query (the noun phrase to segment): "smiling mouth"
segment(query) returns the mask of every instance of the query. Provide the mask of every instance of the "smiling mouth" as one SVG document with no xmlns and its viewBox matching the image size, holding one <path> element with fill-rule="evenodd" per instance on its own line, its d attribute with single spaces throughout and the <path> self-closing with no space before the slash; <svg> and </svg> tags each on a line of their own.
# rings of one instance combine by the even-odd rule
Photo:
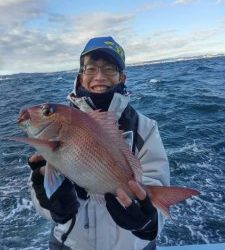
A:
<svg viewBox="0 0 225 250">
<path fill-rule="evenodd" d="M 109 90 L 110 88 L 110 86 L 102 85 L 97 85 L 92 87 L 91 86 L 92 91 L 97 92 L 105 92 Z"/>
</svg>

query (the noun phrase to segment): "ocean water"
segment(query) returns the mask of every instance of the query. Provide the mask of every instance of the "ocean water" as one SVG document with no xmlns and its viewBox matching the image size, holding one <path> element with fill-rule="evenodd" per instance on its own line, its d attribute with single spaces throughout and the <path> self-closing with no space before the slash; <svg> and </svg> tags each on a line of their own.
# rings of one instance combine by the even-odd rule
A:
<svg viewBox="0 0 225 250">
<path fill-rule="evenodd" d="M 172 245 L 199 244 L 225 242 L 225 107 L 225 57 L 219 57 L 133 66 L 127 68 L 127 83 L 128 89 L 131 93 L 133 106 L 149 117 L 157 120 L 163 142 L 169 158 L 171 171 L 171 184 L 196 188 L 201 192 L 200 196 L 188 200 L 171 208 L 172 220 L 167 220 L 164 228 L 158 240 L 158 245 Z M 0 249 L 47 249 L 49 235 L 51 223 L 37 215 L 31 203 L 27 182 L 30 172 L 27 162 L 27 157 L 35 151 L 27 145 L 10 141 L 1 141 L 0 150 Z M 0 107 L 0 137 L 24 135 L 15 123 L 19 112 L 24 107 L 45 102 L 67 103 L 66 97 L 73 87 L 74 71 L 67 72 L 24 74 L 20 74 L 5 76 L 0 76 L 0 88 L 1 92 Z"/>
</svg>

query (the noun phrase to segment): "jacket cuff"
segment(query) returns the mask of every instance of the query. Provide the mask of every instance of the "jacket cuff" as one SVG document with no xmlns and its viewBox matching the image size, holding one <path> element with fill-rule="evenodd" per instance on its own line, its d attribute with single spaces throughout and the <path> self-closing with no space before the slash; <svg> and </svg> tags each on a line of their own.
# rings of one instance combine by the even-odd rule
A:
<svg viewBox="0 0 225 250">
<path fill-rule="evenodd" d="M 39 169 L 37 169 L 33 171 L 31 177 L 32 184 L 35 189 L 35 186 L 39 185 L 43 185 L 44 183 L 44 176 L 40 173 Z"/>
<path fill-rule="evenodd" d="M 158 213 L 156 212 L 154 217 L 153 218 L 151 222 L 145 229 L 132 231 L 132 235 L 133 234 L 139 238 L 144 240 L 148 240 L 152 241 L 153 240 L 157 237 L 158 231 Z"/>
<path fill-rule="evenodd" d="M 44 187 L 44 177 L 39 171 L 39 169 L 35 169 L 37 170 L 34 170 L 31 176 L 32 186 L 35 192 L 36 197 L 39 202 L 40 205 L 44 208 L 49 210 L 50 208 L 50 201 L 47 196 Z"/>
</svg>

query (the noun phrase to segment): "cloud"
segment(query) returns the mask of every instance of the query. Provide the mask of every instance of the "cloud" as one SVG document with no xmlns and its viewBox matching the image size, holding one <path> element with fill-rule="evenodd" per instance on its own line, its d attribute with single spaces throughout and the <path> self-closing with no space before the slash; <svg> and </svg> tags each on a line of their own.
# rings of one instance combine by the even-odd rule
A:
<svg viewBox="0 0 225 250">
<path fill-rule="evenodd" d="M 20 25 L 7 30 L 0 37 L 0 41 L 1 45 L 0 49 L 1 61 L 1 67 L 0 71 L 8 71 L 9 69 L 13 72 L 56 71 L 71 68 L 78 66 L 78 59 L 85 43 L 93 36 L 106 36 L 110 35 L 123 38 L 130 31 L 130 20 L 132 20 L 132 15 L 115 15 L 99 12 L 101 13 L 89 13 L 85 16 L 69 16 L 49 14 L 49 23 L 58 23 L 57 30 L 53 29 L 48 32 L 37 29 L 30 29 Z M 69 28 L 65 30 L 65 22 Z"/>
<path fill-rule="evenodd" d="M 225 3 L 225 0 L 217 0 L 216 3 L 217 4 L 221 4 Z"/>
<path fill-rule="evenodd" d="M 222 29 L 218 26 L 213 29 L 209 30 L 196 30 L 185 34 L 181 33 L 177 30 L 162 30 L 159 32 L 149 35 L 144 38 L 140 38 L 134 39 L 130 37 L 131 42 L 129 44 L 126 49 L 127 62 L 130 63 L 137 61 L 147 61 L 159 59 L 170 58 L 181 56 L 189 56 L 206 54 L 210 53 L 215 54 L 219 52 L 218 50 L 225 52 L 223 42 L 216 41 L 215 39 L 217 35 L 221 34 Z M 212 46 L 212 44 L 216 44 L 216 46 Z"/>
<path fill-rule="evenodd" d="M 37 1 L 33 0 L 10 0 L 8 1 L 0 0 L 0 19 L 1 27 L 5 29 L 10 29 L 13 27 L 17 27 L 22 26 L 27 22 L 37 18 L 44 14 L 47 6 L 47 1 L 41 0 Z"/>
<path fill-rule="evenodd" d="M 201 0 L 176 0 L 172 2 L 172 5 L 183 4 L 188 4 L 194 2 L 201 2 Z M 225 3 L 225 0 L 211 0 L 211 2 L 217 4 L 221 4 Z M 203 0 L 202 2 L 204 2 Z"/>
<path fill-rule="evenodd" d="M 8 1 L 1 0 L 0 3 L 0 7 L 6 7 L 19 4 L 23 4 L 28 2 L 28 0 L 6 0 Z"/>
<path fill-rule="evenodd" d="M 53 71 L 60 70 L 60 66 L 65 69 L 70 63 L 70 68 L 73 64 L 73 57 L 75 48 L 64 43 L 60 37 L 54 36 L 51 34 L 44 34 L 39 31 L 30 31 L 23 29 L 14 29 L 8 34 L 3 37 L 5 38 L 0 38 L 0 42 L 2 45 L 0 51 L 2 58 L 2 69 L 5 70 L 9 70 L 9 69 L 13 72 L 23 72 L 46 71 Z"/>
<path fill-rule="evenodd" d="M 144 11 L 143 5 L 132 13 L 118 14 L 119 13 L 94 12 L 89 12 L 78 16 L 69 14 L 65 15 L 47 11 L 47 1 L 21 0 L 14 0 L 4 1 L 0 0 L 0 21 L 4 20 L 3 24 L 0 28 L 0 75 L 3 72 L 39 72 L 56 71 L 72 69 L 78 66 L 79 57 L 84 46 L 89 39 L 95 36 L 105 36 L 112 35 L 124 48 L 126 53 L 127 63 L 129 63 L 174 57 L 181 55 L 190 55 L 194 53 L 213 53 L 217 51 L 224 51 L 224 45 L 220 42 L 224 33 L 224 19 L 220 20 L 216 28 L 209 30 L 194 30 L 188 33 L 184 33 L 175 28 L 163 30 L 154 33 L 150 31 L 144 35 L 139 31 L 135 32 L 135 21 L 142 10 Z M 41 22 L 44 15 L 44 25 L 40 25 L 32 26 L 33 22 Z M 220 40 L 216 40 L 217 36 L 221 38 Z M 154 8 L 150 4 L 149 9 Z M 216 43 L 216 47 L 211 45 Z"/>
<path fill-rule="evenodd" d="M 188 4 L 189 3 L 199 1 L 197 0 L 176 0 L 172 3 L 175 4 Z"/>
<path fill-rule="evenodd" d="M 223 44 L 218 42 L 216 47 L 211 45 L 217 42 L 213 40 L 219 34 L 223 34 L 224 31 L 223 20 L 214 29 L 208 30 L 195 30 L 190 33 L 185 34 L 176 29 L 160 30 L 156 32 L 147 34 L 144 38 L 134 32 L 132 24 L 134 16 L 130 15 L 113 15 L 105 13 L 88 13 L 87 16 L 74 17 L 62 16 L 59 18 L 51 19 L 51 22 L 68 23 L 70 28 L 65 33 L 57 32 L 45 33 L 38 30 L 29 30 L 25 28 L 14 28 L 0 37 L 0 42 L 2 45 L 0 49 L 1 60 L 0 71 L 23 72 L 38 72 L 57 71 L 70 69 L 78 67 L 79 57 L 84 45 L 91 37 L 98 36 L 112 35 L 124 48 L 126 53 L 126 62 L 130 63 L 182 56 L 190 56 L 199 54 L 216 53 L 218 48 L 223 48 Z"/>
<path fill-rule="evenodd" d="M 165 2 L 159 1 L 155 1 L 153 2 L 154 1 L 150 2 L 149 4 L 149 2 L 139 5 L 140 6 L 136 8 L 136 13 L 141 12 L 150 11 L 148 10 L 158 9 L 166 6 Z"/>
<path fill-rule="evenodd" d="M 74 27 L 70 32 L 63 37 L 63 40 L 68 43 L 79 44 L 85 42 L 89 39 L 94 36 L 108 36 L 108 34 L 115 36 L 121 35 L 131 29 L 131 22 L 134 16 L 127 14 L 124 15 L 116 14 L 113 15 L 108 13 L 99 12 L 97 13 L 90 13 L 85 16 L 84 15 L 74 18 L 71 23 L 71 26 Z M 79 34 L 79 36 L 76 35 Z"/>
</svg>

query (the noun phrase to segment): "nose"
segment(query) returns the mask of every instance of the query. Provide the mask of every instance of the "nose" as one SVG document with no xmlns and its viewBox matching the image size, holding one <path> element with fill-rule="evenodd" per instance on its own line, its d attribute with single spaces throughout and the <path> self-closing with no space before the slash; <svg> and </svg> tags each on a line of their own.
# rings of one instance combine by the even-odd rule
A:
<svg viewBox="0 0 225 250">
<path fill-rule="evenodd" d="M 27 109 L 25 110 L 23 110 L 21 111 L 17 121 L 19 123 L 23 122 L 31 118 L 29 113 Z"/>
<path fill-rule="evenodd" d="M 100 79 L 106 79 L 107 78 L 105 74 L 103 72 L 101 67 L 99 67 L 98 70 L 97 74 L 95 75 L 96 79 L 100 80 L 98 79 L 102 80 Z"/>
</svg>

